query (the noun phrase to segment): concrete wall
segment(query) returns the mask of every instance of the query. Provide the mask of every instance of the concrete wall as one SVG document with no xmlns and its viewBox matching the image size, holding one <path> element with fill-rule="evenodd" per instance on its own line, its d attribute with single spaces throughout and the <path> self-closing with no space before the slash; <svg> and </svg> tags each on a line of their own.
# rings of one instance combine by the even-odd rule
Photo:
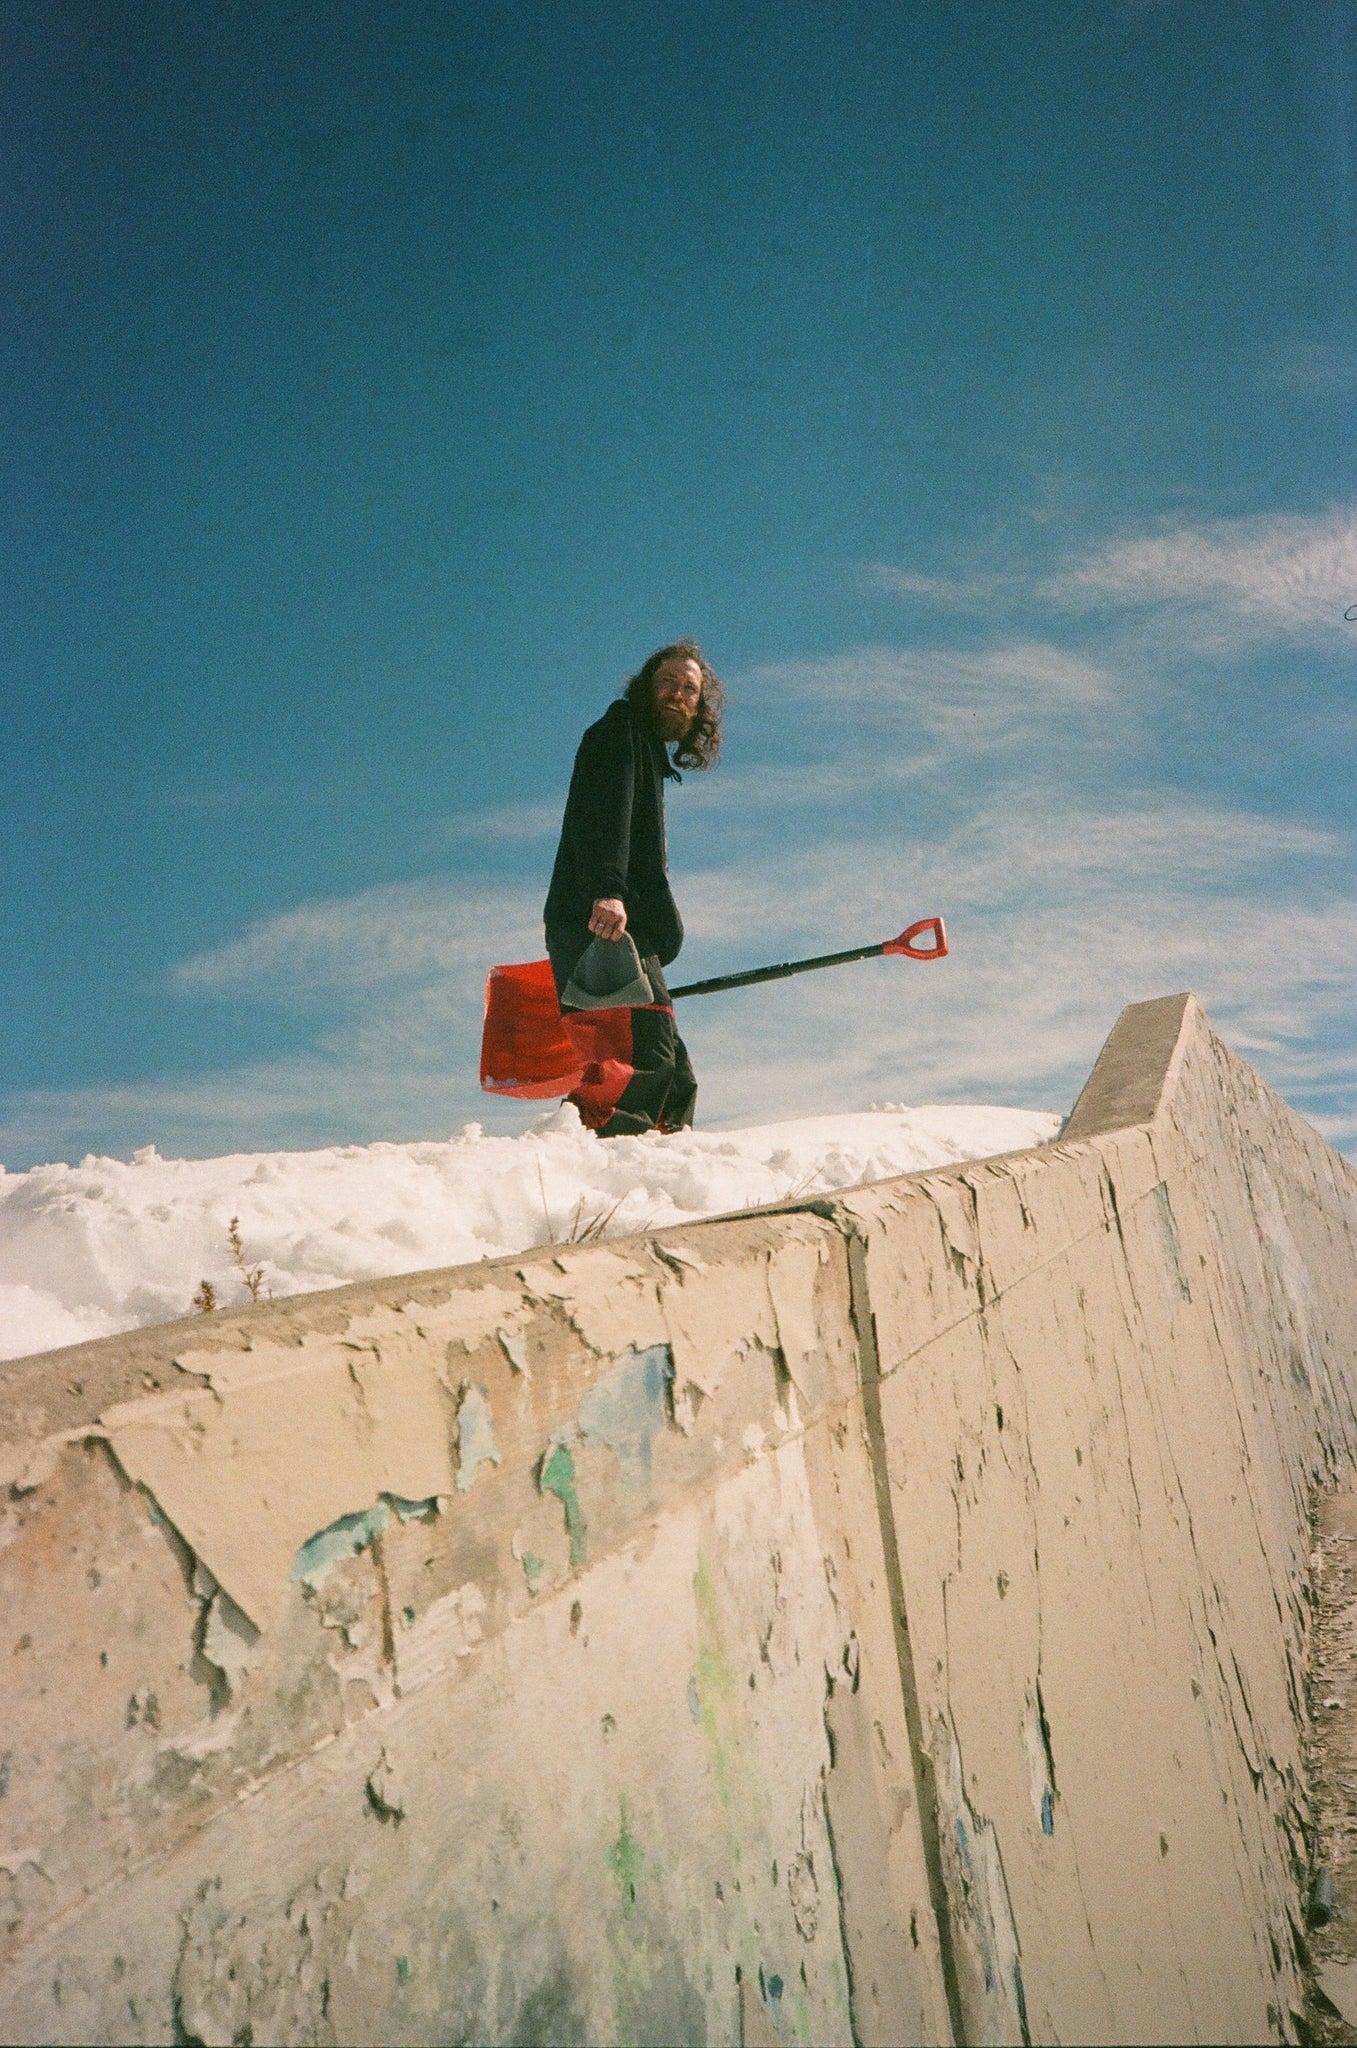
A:
<svg viewBox="0 0 1357 2048">
<path fill-rule="evenodd" d="M 1126 1011 L 1058 1145 L 791 1208 L 225 1313 L 0 1367 L 0 2037 L 23 2040 L 734 2042 L 1270 2039 L 1291 2037 L 1307 1813 L 1300 1773 L 1310 1488 L 1350 1469 L 1357 1446 L 1357 1176 L 1215 1039 L 1191 997 Z"/>
</svg>

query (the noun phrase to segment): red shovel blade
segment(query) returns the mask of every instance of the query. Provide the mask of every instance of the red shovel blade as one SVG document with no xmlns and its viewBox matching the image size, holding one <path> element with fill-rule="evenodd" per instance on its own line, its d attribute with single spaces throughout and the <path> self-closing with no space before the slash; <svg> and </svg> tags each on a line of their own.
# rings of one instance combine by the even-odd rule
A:
<svg viewBox="0 0 1357 2048">
<path fill-rule="evenodd" d="M 492 967 L 487 979 L 481 1061 L 481 1089 L 525 1099 L 543 1099 L 568 1095 L 580 1082 L 585 1064 L 567 1034 L 561 1017 L 550 962 L 544 960 Z"/>
<path fill-rule="evenodd" d="M 949 951 L 944 922 L 940 915 L 919 920 L 912 924 L 895 939 L 885 943 L 881 951 L 888 955 L 902 955 L 921 960 L 927 960 L 945 957 Z M 935 943 L 926 947 L 915 943 L 919 936 L 931 932 Z"/>
</svg>

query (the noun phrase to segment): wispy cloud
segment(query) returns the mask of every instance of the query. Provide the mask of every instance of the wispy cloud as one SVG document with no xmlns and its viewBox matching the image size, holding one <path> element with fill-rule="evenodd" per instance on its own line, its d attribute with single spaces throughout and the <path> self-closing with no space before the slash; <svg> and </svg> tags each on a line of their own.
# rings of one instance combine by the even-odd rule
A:
<svg viewBox="0 0 1357 2048">
<path fill-rule="evenodd" d="M 1179 647 L 1219 656 L 1272 640 L 1316 646 L 1351 641 L 1352 627 L 1342 619 L 1345 608 L 1357 602 L 1357 505 L 1345 502 L 1316 515 L 1285 513 L 1174 522 L 1118 537 L 1051 570 L 1020 566 L 983 575 L 944 576 L 879 562 L 858 566 L 857 577 L 882 593 L 972 616 L 1021 613 L 1057 623 L 1069 619 L 1123 621 L 1134 613 L 1142 645 L 1157 652 L 1166 637 Z M 1357 379 L 1357 358 L 1299 344 L 1273 366 L 1276 377 L 1298 388 Z"/>
<path fill-rule="evenodd" d="M 503 955 L 503 948 L 540 949 L 540 891 L 431 881 L 376 888 L 354 896 L 306 905 L 254 924 L 233 941 L 190 957 L 173 971 L 173 985 L 183 993 L 238 994 L 260 999 L 310 1000 L 325 990 L 372 988 L 450 974 Z"/>
<path fill-rule="evenodd" d="M 761 1114 L 808 1112 L 873 1100 L 919 1102 L 965 1100 L 1068 1108 L 1123 1004 L 1192 987 L 1203 997 L 1218 1029 L 1282 1091 L 1331 1129 L 1357 1114 L 1357 1063 L 1332 1057 L 1331 1034 L 1344 1029 L 1353 1002 L 1357 906 L 1351 898 L 1308 909 L 1299 901 L 1206 901 L 1183 893 L 1124 906 L 1085 899 L 1043 904 L 1018 921 L 953 916 L 951 958 L 934 966 L 885 961 L 765 992 L 759 1001 L 739 994 L 683 1021 L 705 1089 L 707 1113 L 741 1121 L 750 1099 L 760 1099 Z"/>
<path fill-rule="evenodd" d="M 1131 792 L 1104 806 L 1052 806 L 1014 789 L 1012 809 L 998 806 L 943 847 L 944 869 L 948 886 L 969 902 L 995 904 L 1035 888 L 1062 894 L 1112 890 L 1128 900 L 1152 889 L 1156 900 L 1204 888 L 1227 895 L 1238 889 L 1281 888 L 1302 870 L 1339 875 L 1353 848 L 1348 834 L 1173 794 Z"/>
<path fill-rule="evenodd" d="M 955 755 L 1000 753 L 1031 744 L 1035 731 L 1063 725 L 1095 744 L 1106 744 L 1131 706 L 1130 694 L 1111 671 L 1085 657 L 1044 641 L 1024 641 L 975 650 L 864 647 L 833 658 L 789 662 L 755 669 L 743 680 L 762 699 L 791 698 L 829 710 L 849 710 L 888 718 Z"/>
<path fill-rule="evenodd" d="M 1182 799 L 1100 810 L 1023 809 L 1017 790 L 1008 809 L 922 845 L 826 843 L 813 850 L 797 889 L 789 949 L 871 942 L 914 916 L 941 910 L 949 919 L 953 954 L 935 967 L 888 961 L 692 1006 L 682 1020 L 706 1075 L 709 1112 L 738 1119 L 751 1095 L 761 1098 L 761 1112 L 825 1109 L 851 1101 L 971 1099 L 1067 1106 L 1123 1003 L 1191 986 L 1201 994 L 1225 1036 L 1339 1139 L 1357 1112 L 1357 1054 L 1351 1050 L 1350 1018 L 1357 998 L 1357 901 L 1348 836 Z M 757 936 L 759 908 L 780 885 L 771 864 L 758 874 L 750 864 L 733 896 L 690 884 L 693 940 L 725 957 Z"/>
<path fill-rule="evenodd" d="M 1005 590 L 1020 586 L 1020 578 L 992 575 L 953 577 L 925 574 L 882 562 L 871 562 L 860 565 L 859 576 L 866 587 L 897 597 L 944 609 L 971 612 L 988 609 Z"/>
<path fill-rule="evenodd" d="M 444 1033 L 441 1058 L 365 1058 L 360 1047 L 342 1038 L 331 1050 L 260 1062 L 190 1080 L 151 1080 L 127 1085 L 31 1091 L 9 1100 L 0 1111 L 0 1155 L 10 1162 L 44 1161 L 96 1153 L 124 1156 L 151 1142 L 165 1155 L 201 1158 L 243 1151 L 316 1148 L 335 1144 L 449 1135 L 468 1120 L 497 1122 L 464 1066 L 467 1047 L 474 1042 L 472 1021 L 462 1018 L 456 1033 Z"/>
<path fill-rule="evenodd" d="M 752 821 L 762 811 L 804 809 L 827 811 L 849 804 L 868 793 L 906 786 L 928 772 L 935 762 L 934 752 L 874 748 L 856 759 L 804 764 L 779 764 L 735 770 L 723 764 L 718 775 L 691 777 L 670 821 L 676 840 L 684 831 L 688 814 L 735 814 Z"/>
<path fill-rule="evenodd" d="M 526 844 L 552 837 L 560 827 L 561 807 L 560 801 L 503 803 L 434 820 L 425 836 L 432 842 L 476 842 L 494 845 Z"/>
<path fill-rule="evenodd" d="M 1357 352 L 1324 339 L 1295 336 L 1280 345 L 1262 365 L 1264 381 L 1286 391 L 1326 401 L 1351 394 L 1357 387 Z"/>
<path fill-rule="evenodd" d="M 964 912 L 1020 933 L 1033 918 L 1053 914 L 1101 920 L 1109 903 L 1120 903 L 1157 933 L 1169 917 L 1209 944 L 1229 904 L 1268 904 L 1285 898 L 1344 895 L 1350 883 L 1351 836 L 1180 797 L 1145 796 L 1124 805 L 1101 807 L 1052 806 L 1046 794 L 1014 782 L 983 815 L 971 814 L 942 837 L 827 838 L 804 848 L 790 888 L 785 863 L 767 856 L 677 878 L 691 943 L 748 942 L 769 929 L 798 942 L 828 948 L 887 937 L 902 924 L 939 910 L 955 919 Z"/>
<path fill-rule="evenodd" d="M 1067 1107 L 1123 1002 L 1194 986 L 1227 1037 L 1339 1141 L 1357 1136 L 1357 899 L 1350 837 L 1281 818 L 1149 792 L 1120 803 L 1065 805 L 1015 779 L 994 800 L 933 837 L 882 834 L 799 839 L 795 865 L 768 849 L 675 877 L 690 936 L 680 978 L 888 937 L 912 918 L 941 911 L 950 922 L 952 956 L 933 966 L 886 960 L 682 1006 L 679 1019 L 699 1065 L 702 1120 L 739 1122 L 889 1101 L 966 1100 Z M 274 918 L 179 970 L 180 991 L 275 1000 L 300 987 L 317 1008 L 313 1050 L 196 1082 L 31 1094 L 12 1101 L 0 1125 L 0 1155 L 12 1160 L 151 1142 L 188 1153 L 443 1134 L 470 1118 L 500 1129 L 524 1128 L 534 1109 L 480 1096 L 476 1075 L 483 969 L 493 960 L 539 953 L 538 893 L 439 884 L 367 892 Z"/>
<path fill-rule="evenodd" d="M 1343 621 L 1344 609 L 1357 601 L 1357 508 L 1346 504 L 1317 517 L 1280 514 L 1188 524 L 1119 541 L 1051 576 L 1038 586 L 1037 595 L 1059 608 L 1084 612 L 1107 608 L 1166 608 L 1175 614 L 1174 631 L 1190 632 L 1194 644 L 1219 653 L 1275 638 L 1317 643 L 1353 632 Z"/>
</svg>

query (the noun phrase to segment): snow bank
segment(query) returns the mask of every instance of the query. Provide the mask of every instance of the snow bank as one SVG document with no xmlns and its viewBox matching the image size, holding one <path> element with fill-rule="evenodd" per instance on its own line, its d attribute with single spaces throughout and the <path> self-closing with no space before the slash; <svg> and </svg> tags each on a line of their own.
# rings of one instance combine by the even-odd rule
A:
<svg viewBox="0 0 1357 2048">
<path fill-rule="evenodd" d="M 601 1141 L 581 1126 L 573 1108 L 563 1104 L 518 1137 L 486 1137 L 475 1123 L 446 1142 L 388 1143 L 188 1161 L 163 1159 L 149 1146 L 128 1162 L 88 1156 L 79 1166 L 54 1164 L 0 1177 L 0 1357 L 14 1357 L 184 1315 L 205 1278 L 223 1307 L 248 1298 L 244 1272 L 227 1245 L 231 1218 L 238 1218 L 244 1267 L 262 1268 L 262 1289 L 279 1296 L 512 1253 L 555 1240 L 637 1231 L 1047 1142 L 1061 1122 L 1055 1114 L 1000 1108 L 877 1108 L 735 1130 Z"/>
</svg>

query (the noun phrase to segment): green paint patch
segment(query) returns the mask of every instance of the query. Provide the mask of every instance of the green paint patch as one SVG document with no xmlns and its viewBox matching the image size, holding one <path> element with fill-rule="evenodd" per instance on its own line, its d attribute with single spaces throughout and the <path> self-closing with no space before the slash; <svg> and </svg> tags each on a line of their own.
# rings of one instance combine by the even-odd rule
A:
<svg viewBox="0 0 1357 2048">
<path fill-rule="evenodd" d="M 720 1598 L 707 1554 L 699 1549 L 693 1581 L 697 1643 L 697 1653 L 690 1680 L 689 1708 L 696 1697 L 698 1721 L 724 1820 L 724 1846 L 731 1881 L 726 1891 L 733 1919 L 734 1953 L 751 1984 L 758 1980 L 761 1934 L 752 1903 L 758 1890 L 757 1881 L 741 1881 L 745 1865 L 754 1872 L 768 1854 L 769 1822 L 766 1797 L 749 1753 L 750 1731 L 743 1677 L 730 1662 L 723 1636 Z"/>
<path fill-rule="evenodd" d="M 539 1591 L 546 1568 L 545 1560 L 533 1552 L 525 1551 L 520 1560 L 529 1592 L 533 1596 Z"/>
<path fill-rule="evenodd" d="M 566 1444 L 556 1444 L 544 1456 L 538 1469 L 538 1489 L 543 1494 L 552 1493 L 562 1502 L 569 1541 L 570 1568 L 577 1571 L 584 1565 L 587 1555 L 587 1532 L 576 1489 L 576 1469 L 572 1453 Z"/>
<path fill-rule="evenodd" d="M 403 1985 L 409 1982 L 412 1972 L 408 1958 L 402 1955 L 396 1958 L 396 1971 L 398 1982 Z"/>
<path fill-rule="evenodd" d="M 688 1687 L 689 1710 L 702 1728 L 718 1792 L 728 1823 L 732 1818 L 731 1764 L 738 1749 L 740 1731 L 738 1685 L 722 1646 L 716 1589 L 705 1553 L 699 1553 L 694 1580 L 698 1627 L 698 1654 Z M 739 1847 L 732 1832 L 729 1843 L 734 1863 L 739 1861 Z"/>
<path fill-rule="evenodd" d="M 620 1804 L 620 1832 L 608 1851 L 609 1867 L 618 1886 L 623 1919 L 631 1919 L 637 1910 L 644 1867 L 644 1859 L 639 1845 L 629 1828 L 625 1799 Z"/>
</svg>

